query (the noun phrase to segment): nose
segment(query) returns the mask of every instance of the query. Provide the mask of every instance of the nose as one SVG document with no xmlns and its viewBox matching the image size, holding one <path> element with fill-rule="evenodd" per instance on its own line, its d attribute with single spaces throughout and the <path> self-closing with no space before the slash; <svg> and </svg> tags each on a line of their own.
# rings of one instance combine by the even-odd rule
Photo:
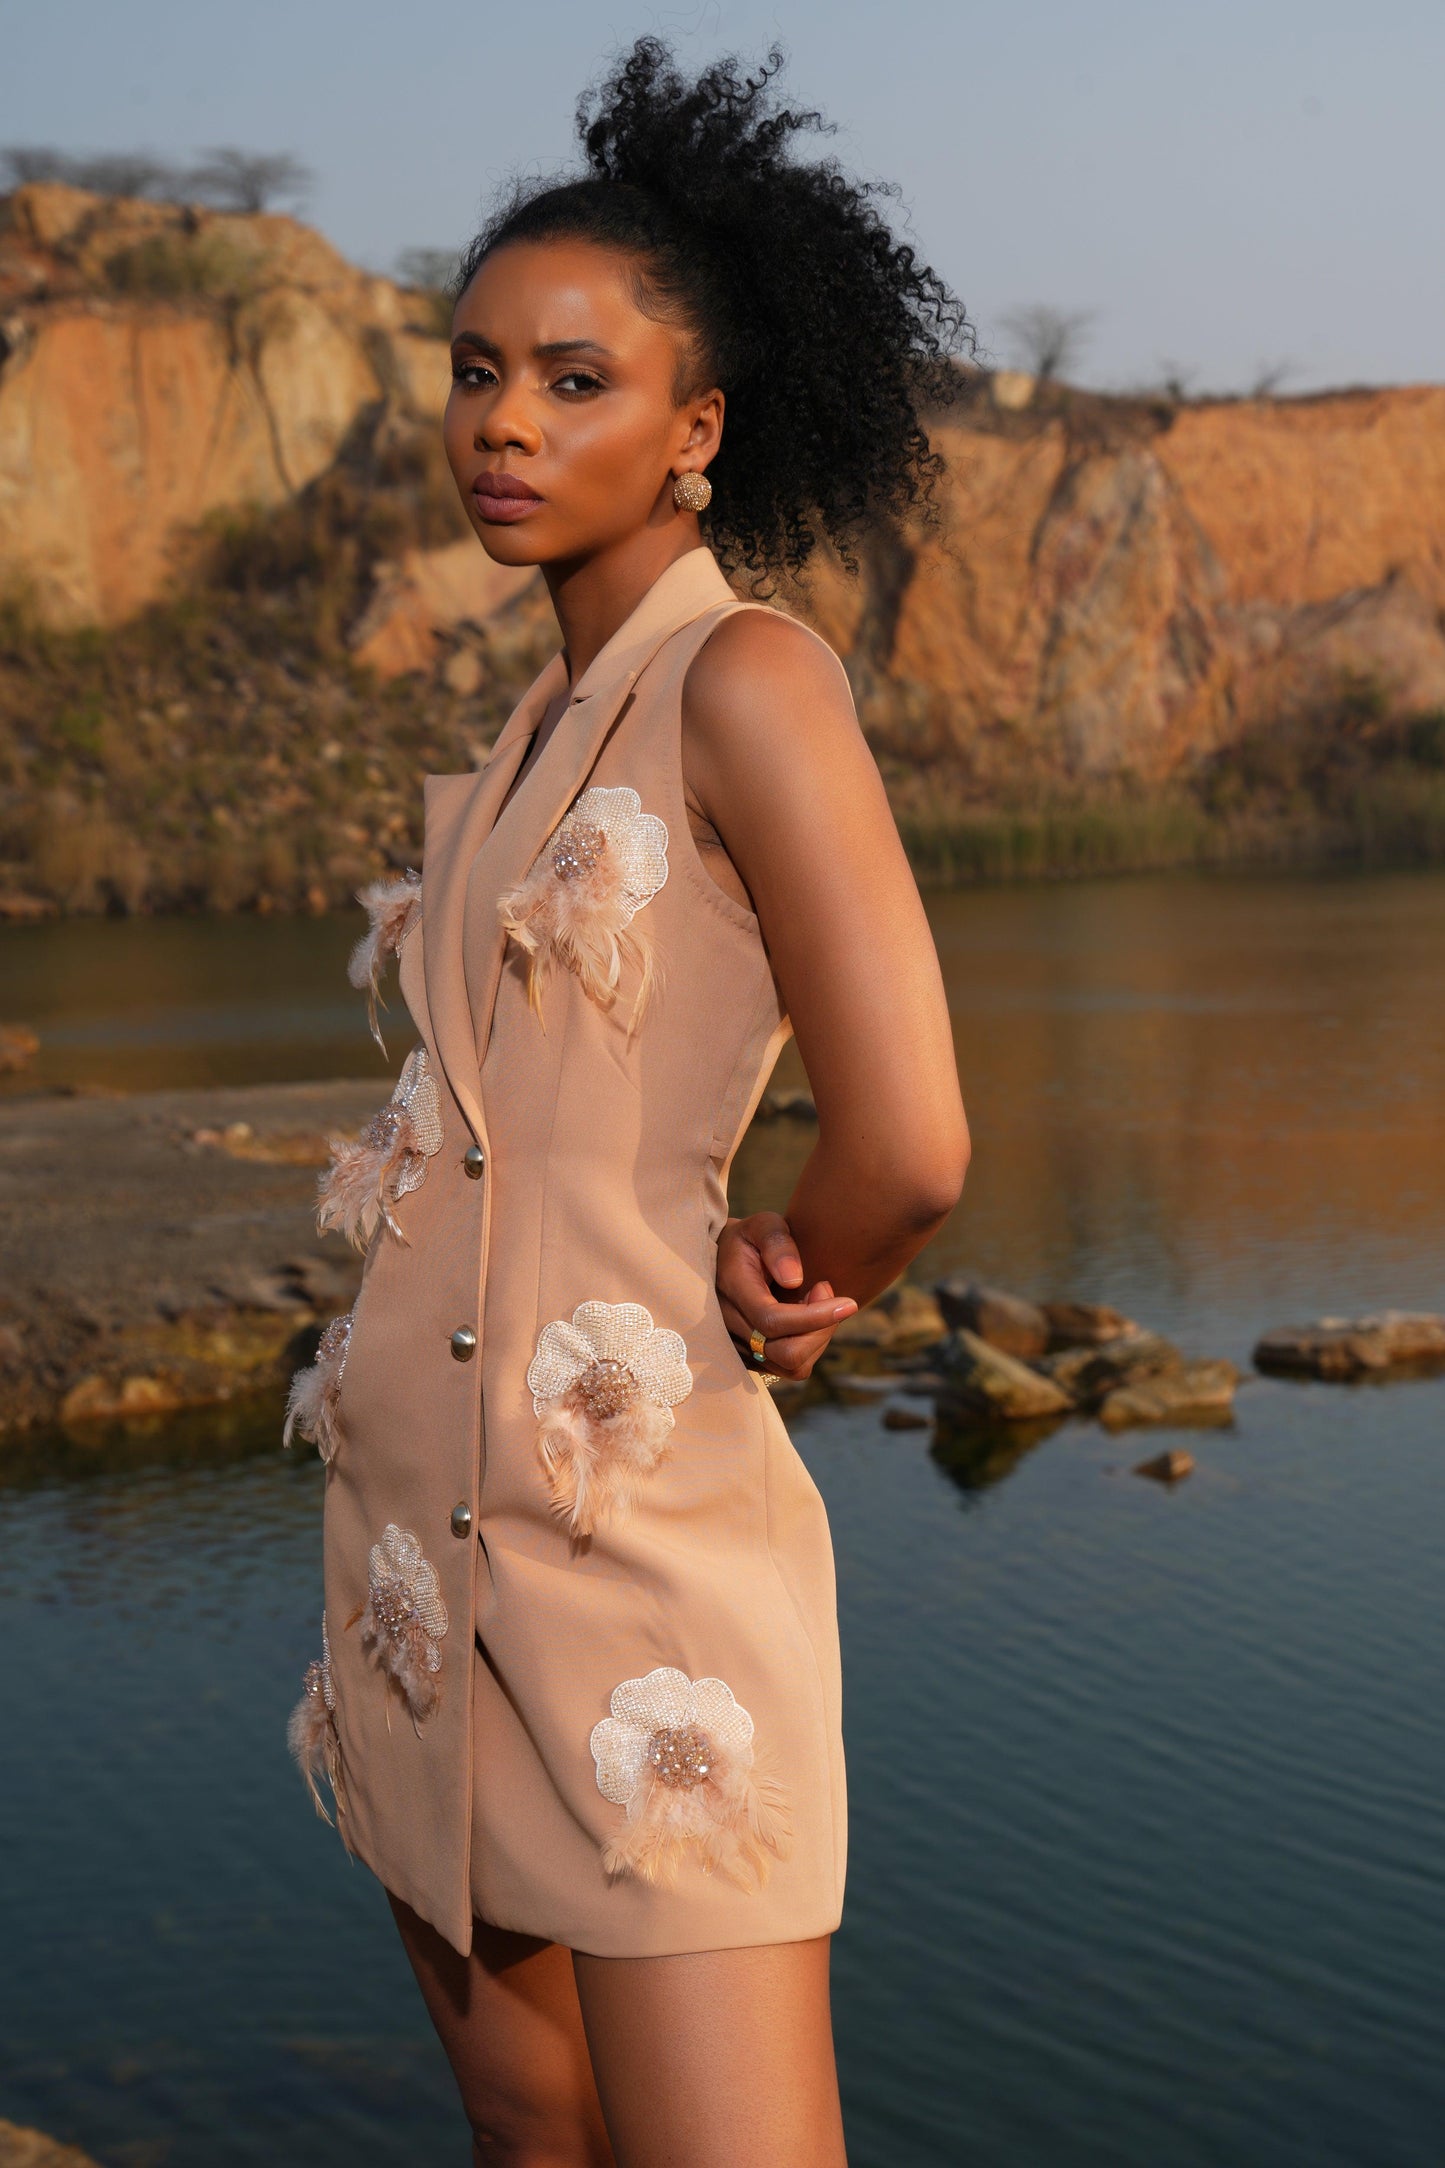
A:
<svg viewBox="0 0 1445 2168">
<path fill-rule="evenodd" d="M 530 411 L 524 388 L 514 383 L 501 386 L 478 419 L 474 434 L 475 449 L 498 453 L 512 447 L 527 456 L 541 449 L 541 433 Z"/>
</svg>

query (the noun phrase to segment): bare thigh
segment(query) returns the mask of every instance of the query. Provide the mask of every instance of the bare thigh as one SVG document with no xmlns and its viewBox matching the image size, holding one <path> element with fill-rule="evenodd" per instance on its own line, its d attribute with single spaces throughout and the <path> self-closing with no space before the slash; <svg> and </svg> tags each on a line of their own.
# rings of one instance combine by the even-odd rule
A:
<svg viewBox="0 0 1445 2168">
<path fill-rule="evenodd" d="M 806 1942 L 645 1959 L 572 1958 L 596 2083 L 619 2168 L 846 2168 L 829 2005 L 829 1937 Z"/>
<path fill-rule="evenodd" d="M 589 2061 L 570 1952 L 557 1946 L 476 1923 L 472 1955 L 465 1959 L 400 1899 L 390 1896 L 391 1907 L 429 2013 L 450 2062 L 473 2133 L 475 2161 L 504 2168 L 614 2168 Z"/>
</svg>

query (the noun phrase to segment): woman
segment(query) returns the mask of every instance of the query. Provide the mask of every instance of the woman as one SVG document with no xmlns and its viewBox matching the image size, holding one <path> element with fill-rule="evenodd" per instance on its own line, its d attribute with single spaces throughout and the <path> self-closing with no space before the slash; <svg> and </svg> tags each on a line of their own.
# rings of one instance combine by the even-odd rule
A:
<svg viewBox="0 0 1445 2168">
<path fill-rule="evenodd" d="M 944 995 L 928 927 L 838 660 L 818 638 L 772 608 L 739 602 L 722 573 L 797 572 L 815 547 L 926 498 L 933 467 L 918 412 L 947 389 L 962 312 L 835 167 L 791 162 L 789 140 L 818 121 L 772 103 L 776 57 L 751 81 L 724 64 L 687 86 L 656 41 L 642 40 L 581 119 L 588 176 L 519 193 L 469 249 L 459 277 L 445 443 L 464 505 L 494 560 L 543 567 L 565 643 L 475 774 L 426 780 L 425 878 L 378 885 L 353 976 L 368 985 L 391 952 L 420 1038 L 389 1104 L 323 1177 L 321 1219 L 368 1245 L 360 1297 L 294 1385 L 291 1416 L 327 1455 L 324 1642 L 292 1726 L 302 1766 L 331 1780 L 342 1835 L 382 1881 L 485 2159 L 515 2163 L 831 2168 L 844 2158 L 828 2012 L 828 1944 L 842 1905 L 844 1804 L 831 1546 L 820 1499 L 790 1444 L 761 1372 L 806 1375 L 837 1321 L 890 1283 L 956 1203 L 968 1154 Z M 726 1220 L 726 1169 L 791 1027 L 818 1100 L 819 1136 L 786 1215 Z"/>
</svg>

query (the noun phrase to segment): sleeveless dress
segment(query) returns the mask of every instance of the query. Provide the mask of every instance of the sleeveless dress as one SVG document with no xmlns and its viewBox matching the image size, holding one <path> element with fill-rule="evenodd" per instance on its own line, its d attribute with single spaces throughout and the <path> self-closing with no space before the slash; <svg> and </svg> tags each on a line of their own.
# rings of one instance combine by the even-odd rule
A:
<svg viewBox="0 0 1445 2168">
<path fill-rule="evenodd" d="M 602 1956 L 656 1955 L 810 1938 L 838 1925 L 845 1863 L 845 1802 L 833 1561 L 824 1508 L 763 1383 L 736 1351 L 713 1284 L 731 1161 L 789 1032 L 756 917 L 712 881 L 689 832 L 681 764 L 681 695 L 688 664 L 737 602 L 705 547 L 670 565 L 587 671 L 515 793 L 506 797 L 544 714 L 568 689 L 560 656 L 522 699 L 479 773 L 426 778 L 424 872 L 365 892 L 372 928 L 353 959 L 353 981 L 370 989 L 390 953 L 418 1039 L 391 1098 L 358 1139 L 336 1141 L 318 1218 L 367 1247 L 360 1295 L 293 1383 L 289 1420 L 326 1458 L 323 1643 L 291 1722 L 291 1741 L 321 1812 L 328 1779 L 343 1841 L 464 1954 L 475 1918 Z"/>
</svg>

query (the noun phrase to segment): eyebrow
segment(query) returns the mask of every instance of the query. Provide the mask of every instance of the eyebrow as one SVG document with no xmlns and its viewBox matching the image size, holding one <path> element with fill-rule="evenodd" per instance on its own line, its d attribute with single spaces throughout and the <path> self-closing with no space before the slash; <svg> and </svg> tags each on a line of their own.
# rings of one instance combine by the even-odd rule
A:
<svg viewBox="0 0 1445 2168">
<path fill-rule="evenodd" d="M 614 358 L 612 351 L 598 341 L 582 338 L 541 343 L 532 350 L 535 356 L 543 359 L 586 353 L 606 359 Z M 462 348 L 481 353 L 490 358 L 501 359 L 501 349 L 496 343 L 477 333 L 464 331 L 456 335 L 452 342 L 453 348 Z"/>
</svg>

